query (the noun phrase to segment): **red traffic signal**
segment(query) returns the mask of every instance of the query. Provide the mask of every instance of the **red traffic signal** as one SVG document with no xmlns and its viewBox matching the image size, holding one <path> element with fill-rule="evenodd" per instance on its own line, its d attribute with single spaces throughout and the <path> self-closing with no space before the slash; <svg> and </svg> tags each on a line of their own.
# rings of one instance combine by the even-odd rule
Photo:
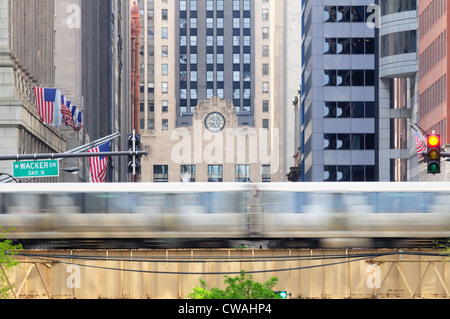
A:
<svg viewBox="0 0 450 319">
<path fill-rule="evenodd" d="M 440 136 L 438 135 L 429 135 L 427 139 L 429 148 L 440 147 Z"/>
<path fill-rule="evenodd" d="M 440 167 L 441 150 L 440 143 L 441 145 L 440 139 L 440 135 L 436 134 L 432 134 L 427 137 L 427 153 L 428 159 L 427 172 L 430 174 L 438 174 L 441 172 Z"/>
</svg>

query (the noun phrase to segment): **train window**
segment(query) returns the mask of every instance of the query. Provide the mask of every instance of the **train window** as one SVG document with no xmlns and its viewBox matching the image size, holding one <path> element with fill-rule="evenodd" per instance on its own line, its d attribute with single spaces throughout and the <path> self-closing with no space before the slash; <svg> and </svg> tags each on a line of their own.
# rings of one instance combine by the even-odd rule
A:
<svg viewBox="0 0 450 319">
<path fill-rule="evenodd" d="M 305 213 L 305 207 L 309 201 L 309 194 L 305 193 L 283 192 L 265 192 L 263 196 L 264 210 L 265 213 Z"/>
<path fill-rule="evenodd" d="M 41 209 L 41 205 L 43 202 L 43 197 L 38 194 L 25 194 L 15 193 L 13 194 L 5 194 L 5 199 L 4 204 L 5 208 L 5 212 L 9 214 L 36 214 L 41 213 L 47 211 L 45 209 Z"/>
<path fill-rule="evenodd" d="M 85 193 L 84 196 L 84 213 L 91 214 L 126 214 L 132 212 L 130 201 L 130 194 L 126 193 Z"/>
<path fill-rule="evenodd" d="M 48 206 L 49 210 L 53 213 L 70 214 L 77 214 L 82 212 L 82 195 L 79 193 L 72 193 L 74 194 L 66 193 L 61 193 L 54 196 L 50 196 L 48 202 Z"/>
<path fill-rule="evenodd" d="M 429 212 L 430 204 L 433 200 L 434 194 L 430 193 L 401 192 L 401 193 L 382 192 L 380 193 L 373 193 L 369 195 L 371 205 L 375 206 L 374 207 L 374 212 L 379 213 L 424 213 Z"/>
</svg>

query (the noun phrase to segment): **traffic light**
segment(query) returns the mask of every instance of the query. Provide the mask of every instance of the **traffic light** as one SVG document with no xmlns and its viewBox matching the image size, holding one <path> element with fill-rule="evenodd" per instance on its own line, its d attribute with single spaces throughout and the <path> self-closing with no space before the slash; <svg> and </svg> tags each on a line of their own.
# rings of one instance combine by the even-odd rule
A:
<svg viewBox="0 0 450 319">
<path fill-rule="evenodd" d="M 141 156 L 135 155 L 129 155 L 128 158 L 128 173 L 135 175 L 141 173 Z M 133 132 L 132 134 L 128 135 L 128 151 L 131 152 L 137 152 L 141 151 L 141 137 L 140 135 Z"/>
<path fill-rule="evenodd" d="M 427 172 L 430 174 L 440 174 L 441 172 L 440 168 L 441 154 L 441 148 L 440 135 L 436 134 L 432 134 L 427 137 L 427 155 L 428 159 L 427 166 Z"/>
<path fill-rule="evenodd" d="M 286 291 L 275 291 L 275 295 L 276 294 L 282 298 L 280 299 L 287 299 L 291 294 Z"/>
</svg>

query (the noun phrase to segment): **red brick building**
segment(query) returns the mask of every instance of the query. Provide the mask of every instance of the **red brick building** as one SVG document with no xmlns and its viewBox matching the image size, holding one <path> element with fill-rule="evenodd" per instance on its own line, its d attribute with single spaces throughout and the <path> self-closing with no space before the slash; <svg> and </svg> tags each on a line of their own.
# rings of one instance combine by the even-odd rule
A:
<svg viewBox="0 0 450 319">
<path fill-rule="evenodd" d="M 450 21 L 450 17 L 447 12 L 449 5 L 449 0 L 419 0 L 418 5 L 419 23 L 418 28 L 419 50 L 419 121 L 420 125 L 425 131 L 430 132 L 433 130 L 441 135 L 443 145 L 450 144 L 450 134 L 448 126 L 450 106 L 447 95 L 449 84 L 447 80 L 450 66 L 448 62 L 447 50 L 449 44 L 447 30 Z"/>
</svg>

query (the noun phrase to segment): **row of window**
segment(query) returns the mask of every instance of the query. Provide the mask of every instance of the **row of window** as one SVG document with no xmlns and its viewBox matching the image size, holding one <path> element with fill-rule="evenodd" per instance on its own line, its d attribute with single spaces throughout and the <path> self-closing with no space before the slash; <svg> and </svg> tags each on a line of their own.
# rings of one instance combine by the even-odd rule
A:
<svg viewBox="0 0 450 319">
<path fill-rule="evenodd" d="M 391 14 L 404 12 L 408 11 L 412 11 L 417 9 L 417 3 L 416 5 L 417 0 L 381 0 L 381 15 L 383 16 Z"/>
<path fill-rule="evenodd" d="M 375 102 L 357 102 L 359 101 L 353 102 L 346 101 L 344 102 L 336 102 L 324 102 L 324 118 L 374 118 L 375 114 Z"/>
<path fill-rule="evenodd" d="M 419 16 L 419 25 L 418 29 L 420 33 L 420 38 L 422 38 L 437 21 L 440 18 L 445 15 L 447 7 L 447 1 L 443 0 L 432 0 Z"/>
<path fill-rule="evenodd" d="M 325 38 L 324 47 L 324 54 L 374 54 L 375 48 L 375 43 L 374 38 Z"/>
<path fill-rule="evenodd" d="M 324 22 L 366 22 L 370 16 L 374 12 L 370 10 L 369 11 L 367 6 L 324 6 Z"/>
<path fill-rule="evenodd" d="M 155 183 L 162 182 L 169 182 L 169 169 L 168 165 L 153 165 L 153 180 Z M 196 169 L 196 165 L 181 165 L 180 169 L 181 177 L 181 182 L 196 182 L 196 177 L 197 173 Z M 223 182 L 223 165 L 208 165 L 208 182 Z M 235 165 L 235 182 L 250 182 L 250 165 Z M 262 182 L 271 182 L 270 165 L 263 165 L 262 170 Z"/>
<path fill-rule="evenodd" d="M 420 53 L 419 61 L 420 65 L 419 74 L 421 79 L 424 76 L 438 63 L 446 56 L 447 43 L 446 30 L 439 35 L 426 49 L 421 55 Z"/>
<path fill-rule="evenodd" d="M 447 78 L 446 74 L 440 78 L 435 82 L 426 90 L 421 94 L 419 98 L 420 106 L 419 110 L 420 114 L 420 118 L 424 117 L 437 107 L 447 100 Z"/>
<path fill-rule="evenodd" d="M 374 70 L 324 70 L 324 78 L 323 82 L 324 86 L 374 86 L 375 82 L 375 74 Z"/>
<path fill-rule="evenodd" d="M 356 166 L 324 166 L 324 182 L 362 182 L 364 181 L 371 182 L 375 181 L 375 166 Z"/>
<path fill-rule="evenodd" d="M 375 134 L 341 134 L 331 133 L 329 134 L 324 134 L 324 150 L 375 150 Z"/>
<path fill-rule="evenodd" d="M 416 30 L 409 30 L 411 31 L 406 31 L 387 34 L 381 37 L 381 57 L 393 56 L 394 55 L 412 53 L 417 52 L 417 39 Z"/>
</svg>

